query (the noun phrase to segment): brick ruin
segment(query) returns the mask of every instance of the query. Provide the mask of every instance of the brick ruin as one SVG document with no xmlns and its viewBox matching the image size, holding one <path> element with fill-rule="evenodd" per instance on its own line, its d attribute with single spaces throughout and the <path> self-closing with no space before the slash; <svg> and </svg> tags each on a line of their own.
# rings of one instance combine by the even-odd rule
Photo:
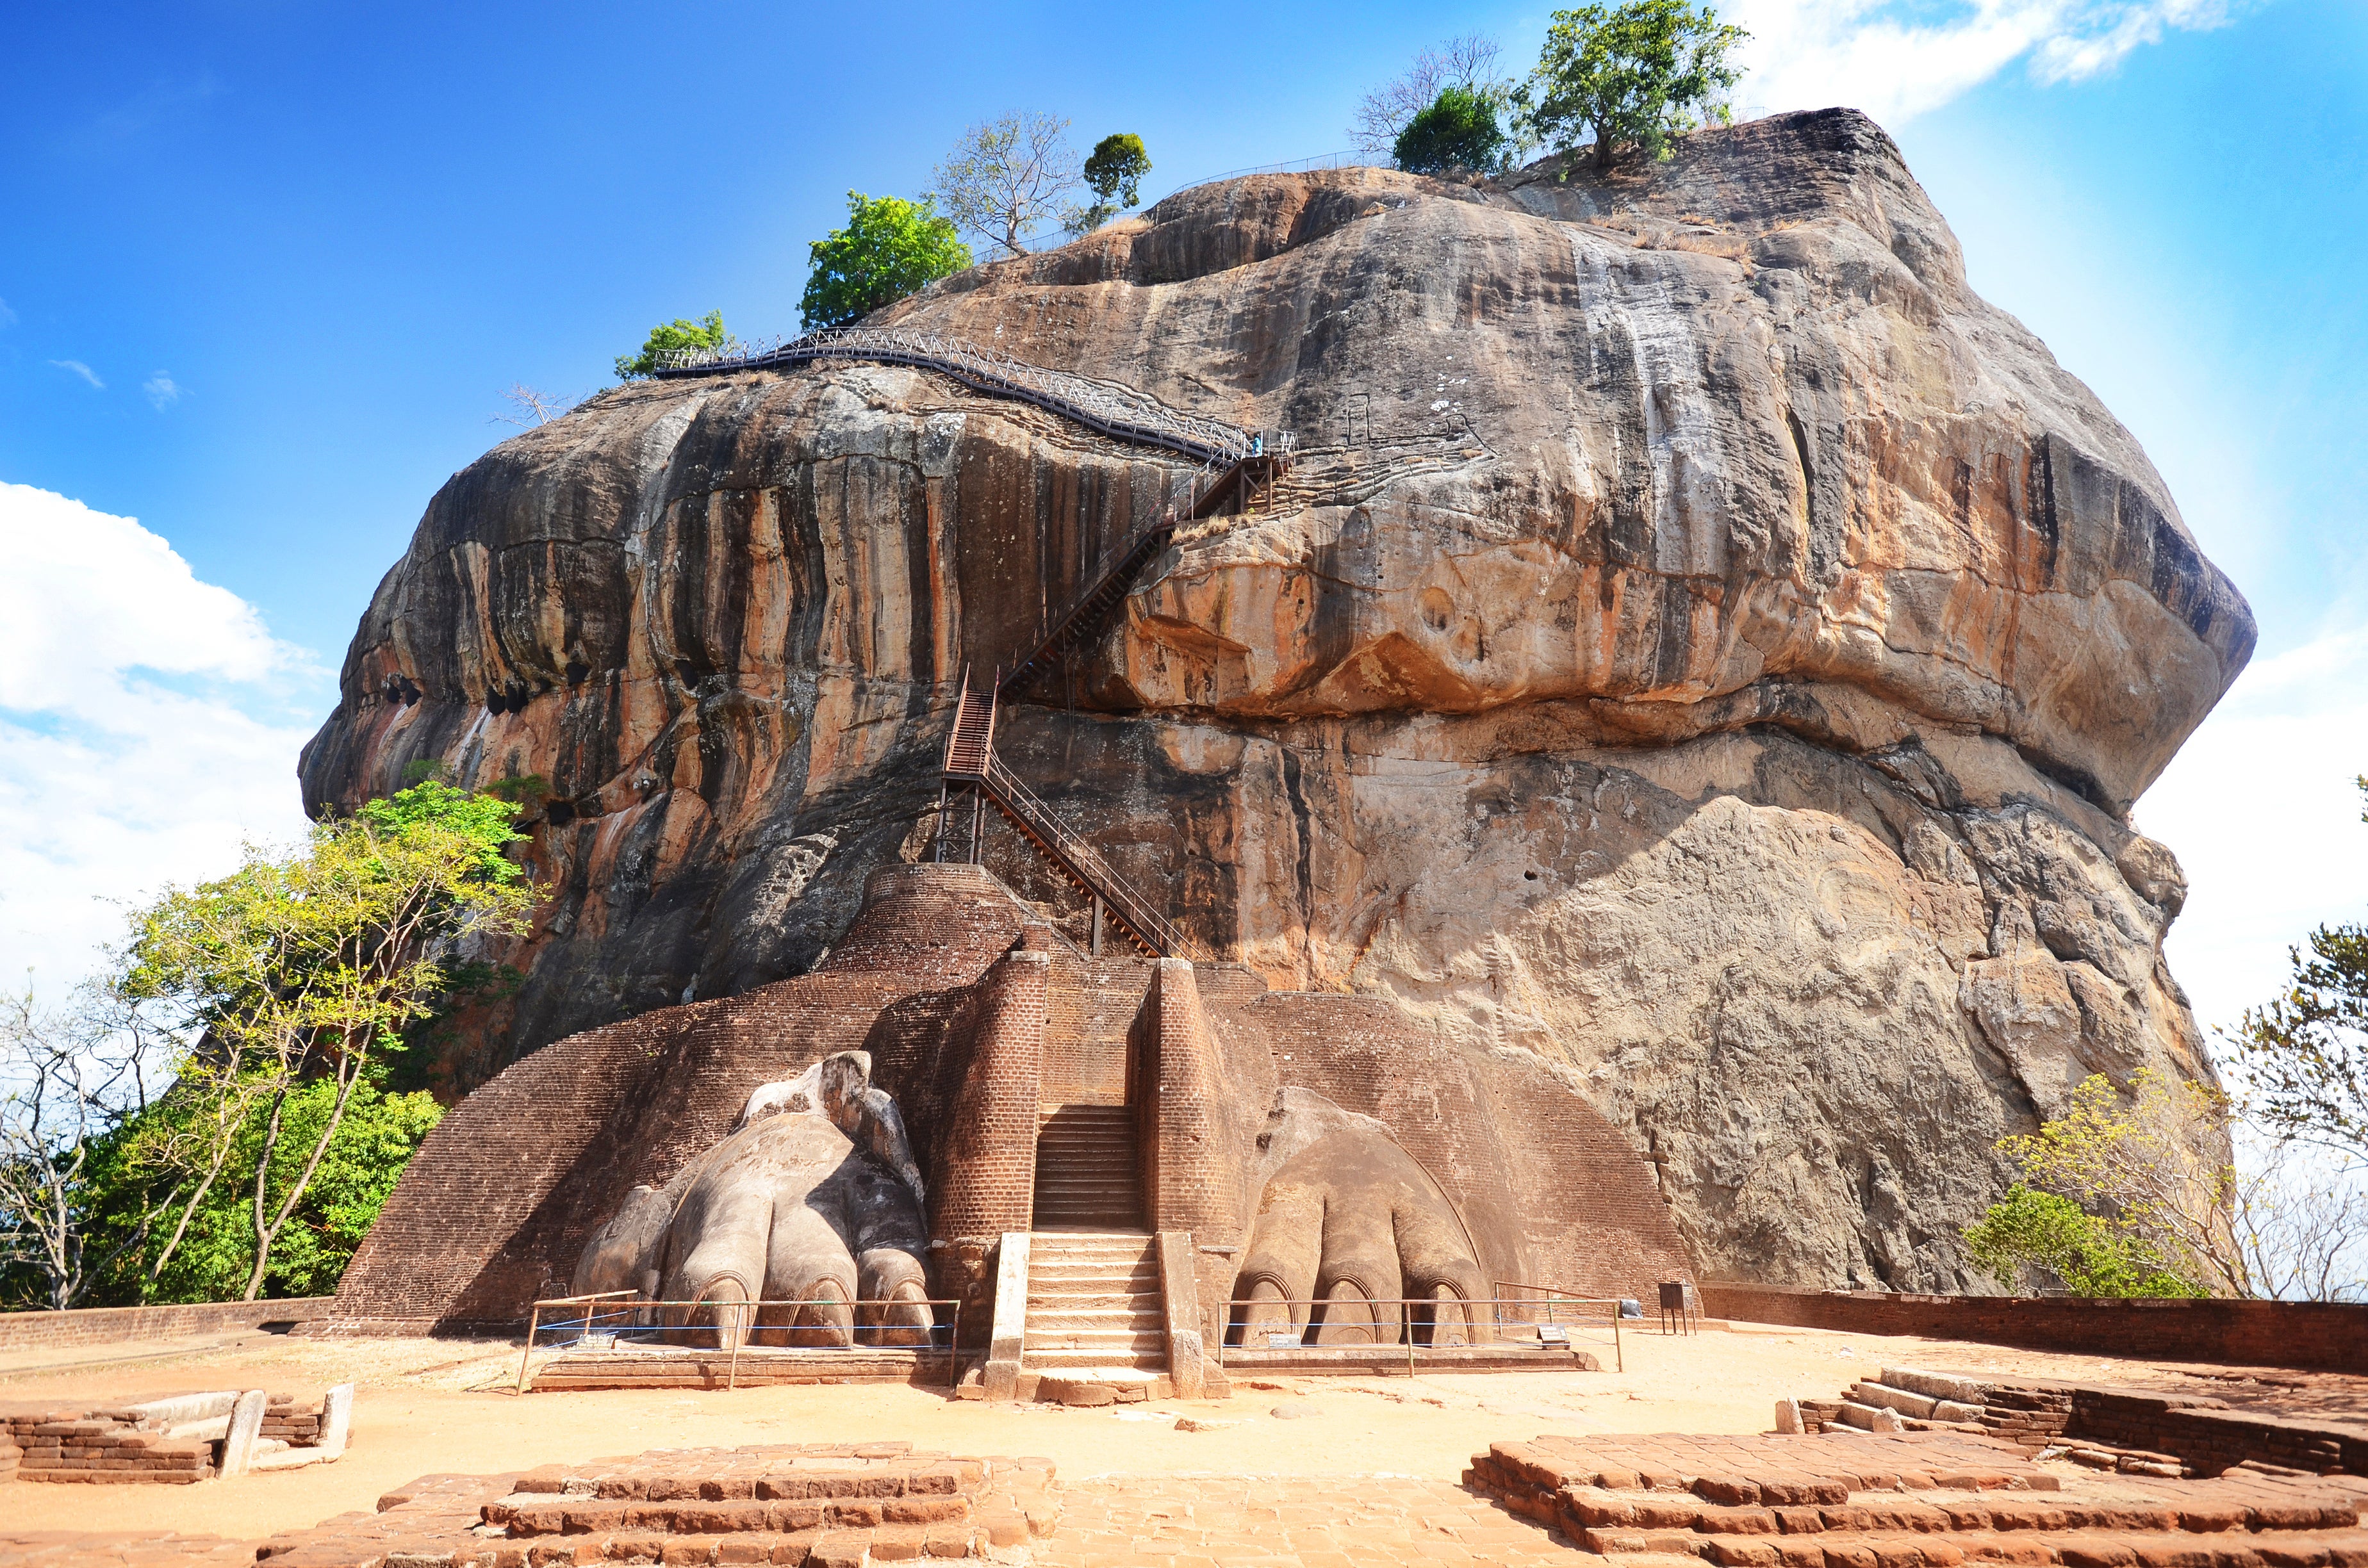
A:
<svg viewBox="0 0 2368 1568">
<path fill-rule="evenodd" d="M 1376 1124 L 1434 1180 L 1472 1248 L 1485 1290 L 1508 1281 L 1597 1297 L 1634 1297 L 1687 1272 L 1683 1250 L 1646 1162 L 1565 1082 L 1533 1056 L 1465 1047 L 1412 1026 L 1385 1003 L 1349 995 L 1274 993 L 1242 967 L 1087 952 L 1057 933 L 983 867 L 920 864 L 886 869 L 871 879 L 862 912 L 814 971 L 726 999 L 667 1008 L 557 1041 L 516 1063 L 457 1107 L 430 1135 L 349 1267 L 330 1313 L 302 1333 L 514 1332 L 538 1298 L 563 1293 L 590 1237 L 640 1184 L 660 1186 L 728 1132 L 750 1093 L 843 1051 L 868 1052 L 872 1083 L 895 1097 L 926 1187 L 931 1294 L 962 1301 L 962 1352 L 987 1349 L 1001 1238 L 1029 1233 L 1084 1143 L 1039 1141 L 1063 1108 L 1112 1111 L 1084 1123 L 1118 1144 L 1091 1180 L 1109 1187 L 1108 1230 L 1161 1243 L 1156 1278 L 1200 1320 L 1165 1325 L 1217 1345 L 1261 1197 L 1250 1181 L 1281 1092 Z"/>
</svg>

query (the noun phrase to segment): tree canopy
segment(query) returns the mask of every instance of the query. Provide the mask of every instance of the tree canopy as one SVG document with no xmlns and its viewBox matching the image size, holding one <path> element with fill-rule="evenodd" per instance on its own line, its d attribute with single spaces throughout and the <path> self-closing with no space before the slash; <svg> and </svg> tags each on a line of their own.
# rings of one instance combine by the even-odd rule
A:
<svg viewBox="0 0 2368 1568">
<path fill-rule="evenodd" d="M 622 381 L 645 379 L 660 367 L 663 356 L 670 352 L 689 349 L 721 350 L 735 342 L 725 327 L 720 312 L 712 312 L 696 321 L 680 318 L 654 326 L 641 349 L 635 354 L 616 358 L 614 370 Z"/>
<path fill-rule="evenodd" d="M 1707 3 L 1698 10 L 1687 0 L 1627 0 L 1614 7 L 1597 5 L 1555 13 L 1539 63 L 1517 93 L 1524 128 L 1551 151 L 1577 148 L 1582 129 L 1592 130 L 1597 169 L 1608 171 L 1622 146 L 1634 146 L 1658 157 L 1671 137 L 1693 130 L 1703 117 L 1723 124 L 1732 114 L 1726 97 L 1741 75 L 1728 62 L 1729 51 L 1750 36 L 1741 28 L 1720 23 Z"/>
<path fill-rule="evenodd" d="M 1138 204 L 1140 181 L 1153 167 L 1141 137 L 1133 133 L 1113 133 L 1098 142 L 1083 165 L 1083 179 L 1097 199 L 1084 207 L 1068 209 L 1064 215 L 1064 230 L 1076 236 L 1104 225 L 1120 213 Z"/>
<path fill-rule="evenodd" d="M 2238 1028 L 2225 1036 L 2237 1051 L 2237 1068 L 2251 1088 L 2255 1115 L 2283 1137 L 2317 1145 L 2352 1165 L 2368 1165 L 2368 926 L 2321 926 L 2307 937 L 2305 946 L 2290 949 L 2291 977 L 2285 992 L 2265 1006 L 2247 1011 Z M 2368 793 L 2368 777 L 2355 782 Z"/>
<path fill-rule="evenodd" d="M 1964 1236 L 1974 1261 L 2010 1289 L 2029 1289 L 2033 1267 L 2048 1271 L 2075 1295 L 2103 1297 L 2197 1297 L 2207 1292 L 2178 1273 L 2144 1239 L 2088 1212 L 2073 1200 L 2016 1183 Z"/>
<path fill-rule="evenodd" d="M 390 1091 L 388 1065 L 487 965 L 462 956 L 489 939 L 520 933 L 538 893 L 514 858 L 516 805 L 429 778 L 341 820 L 323 820 L 292 852 L 250 846 L 230 875 L 189 888 L 171 888 L 134 917 L 111 973 L 79 1009 L 50 1016 L 26 1004 L 0 1008 L 0 1081 L 32 1080 L 40 1093 L 0 1096 L 0 1252 L 12 1289 L 64 1307 L 96 1284 L 133 1301 L 175 1290 L 256 1297 L 268 1286 L 310 1290 L 333 1278 L 438 1111 L 429 1097 Z"/>
<path fill-rule="evenodd" d="M 810 245 L 811 270 L 801 303 L 803 324 L 808 329 L 848 324 L 972 264 L 973 257 L 952 222 L 938 213 L 930 199 L 912 202 L 893 197 L 872 198 L 849 190 L 848 224 Z"/>
<path fill-rule="evenodd" d="M 1399 168 L 1418 174 L 1439 174 L 1453 169 L 1486 171 L 1494 169 L 1501 161 L 1507 142 L 1494 102 L 1482 93 L 1463 85 L 1442 87 L 1434 102 L 1413 117 L 1397 137 L 1392 152 Z"/>
<path fill-rule="evenodd" d="M 1067 120 L 1032 112 L 1008 114 L 971 127 L 937 170 L 933 197 L 957 225 L 1010 257 L 1026 254 L 1030 237 L 1062 210 L 1064 199 L 1081 184 L 1079 166 L 1066 139 Z"/>
<path fill-rule="evenodd" d="M 1395 158 L 1397 142 L 1413 118 L 1434 105 L 1442 88 L 1462 87 L 1485 98 L 1500 110 L 1508 103 L 1515 84 L 1497 75 L 1502 51 L 1499 44 L 1475 32 L 1420 51 L 1406 74 L 1363 95 L 1349 133 L 1358 151 Z"/>
</svg>

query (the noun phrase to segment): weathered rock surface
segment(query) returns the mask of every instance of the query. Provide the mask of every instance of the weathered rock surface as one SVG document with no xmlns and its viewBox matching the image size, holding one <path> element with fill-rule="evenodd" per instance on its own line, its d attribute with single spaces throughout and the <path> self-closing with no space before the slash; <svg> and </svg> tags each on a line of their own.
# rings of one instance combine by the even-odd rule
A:
<svg viewBox="0 0 2368 1568">
<path fill-rule="evenodd" d="M 1146 572 L 1093 657 L 1003 721 L 1006 760 L 1204 939 L 1284 986 L 1377 994 L 1461 1038 L 1548 1057 L 1656 1157 L 1702 1277 L 1943 1290 L 1972 1285 L 1956 1234 L 2001 1185 L 1992 1142 L 2050 1110 L 2086 1072 L 2210 1071 L 2159 943 L 2184 890 L 2170 853 L 2130 832 L 2125 811 L 2241 669 L 2254 638 L 2246 605 L 2196 548 L 2137 444 L 2026 330 L 1966 288 L 1955 239 L 1871 121 L 1829 110 L 1696 135 L 1670 163 L 1600 179 L 1547 166 L 1477 189 L 1372 169 L 1257 177 L 1193 189 L 1060 250 L 966 272 L 889 312 L 1043 363 L 1128 381 L 1183 409 L 1298 432 L 1304 458 L 1267 509 L 1196 525 Z M 307 802 L 351 805 L 434 757 L 474 783 L 514 774 L 545 781 L 532 858 L 558 893 L 518 960 L 529 976 L 450 1065 L 464 1087 L 519 1052 L 592 1023 L 803 971 L 845 927 L 871 868 L 926 854 L 951 682 L 1015 658 L 1159 502 L 1170 464 L 915 369 L 847 366 L 626 387 L 496 449 L 446 485 L 361 622 L 336 712 L 305 755 Z M 1053 892 L 1016 852 L 996 866 L 1031 896 Z"/>
</svg>

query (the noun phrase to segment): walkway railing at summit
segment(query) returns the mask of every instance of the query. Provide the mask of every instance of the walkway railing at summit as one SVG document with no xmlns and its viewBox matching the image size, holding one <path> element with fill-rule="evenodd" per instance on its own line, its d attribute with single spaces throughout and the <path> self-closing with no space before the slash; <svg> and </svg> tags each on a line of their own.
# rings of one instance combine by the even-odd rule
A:
<svg viewBox="0 0 2368 1568">
<path fill-rule="evenodd" d="M 830 358 L 916 365 L 939 371 L 980 391 L 1040 406 L 1121 440 L 1172 450 L 1204 462 L 1234 461 L 1250 454 L 1256 440 L 1251 432 L 1221 421 L 1182 413 L 1130 386 L 1030 364 L 957 337 L 906 328 L 826 328 L 792 339 L 760 340 L 719 349 L 681 349 L 663 352 L 653 373 L 661 380 L 718 374 Z"/>
</svg>

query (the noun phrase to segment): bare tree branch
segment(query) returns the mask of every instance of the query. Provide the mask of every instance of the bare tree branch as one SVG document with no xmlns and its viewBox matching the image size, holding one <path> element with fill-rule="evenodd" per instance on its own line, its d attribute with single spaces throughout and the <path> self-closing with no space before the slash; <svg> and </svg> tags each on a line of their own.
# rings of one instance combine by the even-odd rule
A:
<svg viewBox="0 0 2368 1568">
<path fill-rule="evenodd" d="M 1079 161 L 1066 142 L 1067 120 L 1030 112 L 1010 114 L 971 127 L 936 172 L 933 193 L 941 210 L 959 225 L 1010 257 L 1027 254 L 1029 240 L 1039 228 L 1056 219 L 1064 199 L 1083 187 Z"/>
<path fill-rule="evenodd" d="M 583 401 L 580 396 L 550 393 L 521 383 L 515 383 L 500 395 L 513 412 L 495 415 L 489 422 L 507 424 L 523 427 L 531 427 L 562 416 Z"/>
</svg>

